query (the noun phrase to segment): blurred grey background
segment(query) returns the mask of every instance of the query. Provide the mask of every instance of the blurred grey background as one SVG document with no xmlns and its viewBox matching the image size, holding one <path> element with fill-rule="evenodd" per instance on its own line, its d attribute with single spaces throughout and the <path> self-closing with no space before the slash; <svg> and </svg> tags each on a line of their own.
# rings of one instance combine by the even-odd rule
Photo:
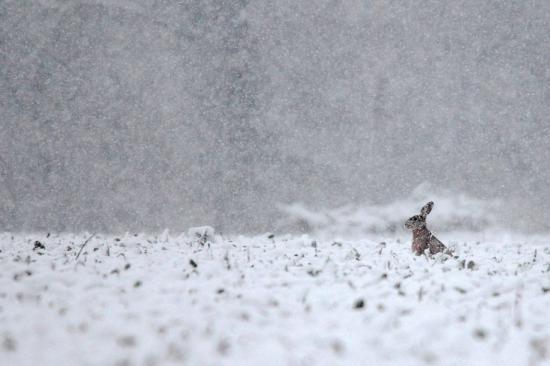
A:
<svg viewBox="0 0 550 366">
<path fill-rule="evenodd" d="M 437 189 L 449 189 L 485 200 L 500 199 L 508 205 L 499 213 L 511 227 L 534 231 L 550 229 L 550 1 L 460 0 L 456 1 L 266 0 L 183 0 L 0 0 L 0 230 L 134 230 L 183 229 L 191 225 L 210 224 L 225 232 L 269 231 L 282 203 L 301 202 L 312 208 L 335 207 L 351 203 L 380 204 L 406 197 L 419 183 L 428 182 Z"/>
</svg>

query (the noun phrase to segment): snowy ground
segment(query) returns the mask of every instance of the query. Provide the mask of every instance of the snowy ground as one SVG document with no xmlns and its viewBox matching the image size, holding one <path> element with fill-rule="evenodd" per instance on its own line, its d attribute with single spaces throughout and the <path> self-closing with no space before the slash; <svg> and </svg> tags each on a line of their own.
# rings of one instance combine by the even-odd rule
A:
<svg viewBox="0 0 550 366">
<path fill-rule="evenodd" d="M 0 234 L 0 365 L 324 365 L 550 365 L 550 237 L 498 238 L 449 233 L 438 237 L 457 247 L 460 259 L 428 259 L 411 255 L 408 241 L 381 237 L 354 241 L 324 241 L 305 236 L 293 237 L 243 237 L 203 240 L 190 236 L 95 236 L 87 243 L 77 261 L 76 256 L 87 235 L 64 235 L 60 236 Z"/>
</svg>

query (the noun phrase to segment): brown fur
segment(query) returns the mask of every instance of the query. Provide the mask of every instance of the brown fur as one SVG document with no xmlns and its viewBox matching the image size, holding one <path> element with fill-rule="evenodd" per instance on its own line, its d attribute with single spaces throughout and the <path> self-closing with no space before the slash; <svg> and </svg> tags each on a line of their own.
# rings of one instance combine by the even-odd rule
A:
<svg viewBox="0 0 550 366">
<path fill-rule="evenodd" d="M 430 232 L 426 225 L 426 217 L 431 211 L 433 206 L 433 202 L 428 202 L 421 210 L 420 215 L 416 215 L 408 219 L 405 224 L 405 227 L 411 230 L 413 235 L 411 249 L 417 255 L 421 255 L 429 248 L 429 254 L 432 255 L 443 252 L 450 255 L 450 252 L 445 245 Z"/>
<path fill-rule="evenodd" d="M 421 229 L 413 230 L 413 236 L 411 250 L 417 255 L 422 255 L 427 248 L 431 255 L 442 252 L 446 251 L 446 246 L 425 227 Z"/>
</svg>

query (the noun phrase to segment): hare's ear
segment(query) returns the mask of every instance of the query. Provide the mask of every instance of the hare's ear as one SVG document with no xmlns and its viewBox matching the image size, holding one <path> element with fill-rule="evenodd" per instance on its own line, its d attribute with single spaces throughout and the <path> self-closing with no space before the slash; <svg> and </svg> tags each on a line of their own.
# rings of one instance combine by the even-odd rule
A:
<svg viewBox="0 0 550 366">
<path fill-rule="evenodd" d="M 421 211 L 421 215 L 424 217 L 426 217 L 431 211 L 433 207 L 434 203 L 431 201 L 426 204 L 426 205 L 422 207 Z"/>
</svg>

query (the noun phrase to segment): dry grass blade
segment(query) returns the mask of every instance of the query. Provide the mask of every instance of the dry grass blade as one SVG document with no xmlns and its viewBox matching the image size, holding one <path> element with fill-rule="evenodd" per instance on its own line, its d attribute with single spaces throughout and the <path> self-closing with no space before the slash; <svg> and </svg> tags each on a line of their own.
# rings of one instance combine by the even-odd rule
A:
<svg viewBox="0 0 550 366">
<path fill-rule="evenodd" d="M 85 240 L 85 241 L 80 248 L 80 249 L 76 256 L 75 261 L 78 260 L 78 259 L 84 248 L 87 244 L 96 234 L 95 233 Z"/>
</svg>

